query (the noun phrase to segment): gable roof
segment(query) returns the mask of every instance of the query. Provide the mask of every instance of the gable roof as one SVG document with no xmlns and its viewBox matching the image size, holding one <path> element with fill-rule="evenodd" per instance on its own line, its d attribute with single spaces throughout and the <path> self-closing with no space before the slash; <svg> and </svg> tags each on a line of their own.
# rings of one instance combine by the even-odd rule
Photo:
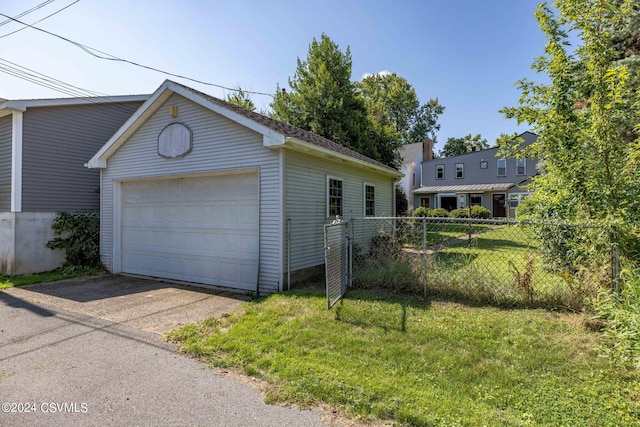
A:
<svg viewBox="0 0 640 427">
<path fill-rule="evenodd" d="M 106 162 L 109 157 L 118 150 L 135 131 L 174 93 L 178 94 L 198 104 L 263 135 L 263 144 L 268 147 L 293 146 L 320 153 L 349 160 L 358 164 L 370 167 L 393 176 L 403 176 L 398 171 L 379 162 L 345 147 L 335 142 L 316 134 L 276 120 L 261 114 L 243 108 L 170 80 L 166 80 L 99 151 L 86 165 L 90 168 L 106 168 Z"/>
<path fill-rule="evenodd" d="M 8 115 L 15 111 L 25 111 L 29 108 L 80 105 L 131 102 L 139 102 L 147 100 L 150 95 L 135 95 L 113 96 L 91 97 L 60 98 L 8 100 L 0 98 L 0 117 Z"/>
</svg>

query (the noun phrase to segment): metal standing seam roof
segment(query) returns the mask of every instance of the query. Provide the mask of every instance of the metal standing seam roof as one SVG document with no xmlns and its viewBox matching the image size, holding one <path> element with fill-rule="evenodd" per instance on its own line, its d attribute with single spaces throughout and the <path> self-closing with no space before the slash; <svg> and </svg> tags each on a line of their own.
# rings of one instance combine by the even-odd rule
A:
<svg viewBox="0 0 640 427">
<path fill-rule="evenodd" d="M 189 87 L 172 81 L 176 85 L 181 87 L 201 97 L 205 98 L 209 101 L 222 107 L 244 116 L 266 127 L 287 137 L 292 137 L 335 152 L 344 155 L 351 157 L 390 171 L 398 172 L 397 170 L 384 164 L 343 146 L 335 142 L 316 134 L 276 120 L 269 117 L 241 107 L 215 97 L 211 96 Z"/>
<path fill-rule="evenodd" d="M 494 183 L 490 184 L 476 184 L 460 185 L 438 186 L 425 186 L 414 190 L 414 194 L 441 193 L 445 192 L 464 193 L 478 192 L 495 191 L 501 191 L 506 190 L 516 185 L 515 183 Z"/>
</svg>

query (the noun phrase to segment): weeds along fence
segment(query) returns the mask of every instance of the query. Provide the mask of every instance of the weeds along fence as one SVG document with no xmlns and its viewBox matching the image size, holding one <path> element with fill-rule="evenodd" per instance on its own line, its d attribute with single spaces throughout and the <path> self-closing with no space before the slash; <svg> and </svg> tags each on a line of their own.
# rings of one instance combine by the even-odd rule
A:
<svg viewBox="0 0 640 427">
<path fill-rule="evenodd" d="M 585 268 L 585 255 L 575 253 L 573 243 L 582 237 L 584 229 L 566 224 L 538 224 L 501 220 L 407 217 L 353 219 L 328 226 L 331 241 L 327 265 L 327 289 L 330 307 L 349 287 L 362 288 L 383 288 L 402 293 L 413 293 L 417 296 L 444 295 L 482 303 L 514 306 L 540 306 L 578 309 L 616 274 L 610 251 L 588 256 L 589 267 Z"/>
</svg>

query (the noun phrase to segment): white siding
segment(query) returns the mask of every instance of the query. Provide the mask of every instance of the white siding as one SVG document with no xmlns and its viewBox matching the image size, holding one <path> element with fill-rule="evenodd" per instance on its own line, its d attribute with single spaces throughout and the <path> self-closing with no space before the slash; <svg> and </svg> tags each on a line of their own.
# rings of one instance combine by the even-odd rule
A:
<svg viewBox="0 0 640 427">
<path fill-rule="evenodd" d="M 259 168 L 260 192 L 260 266 L 259 281 L 260 293 L 278 292 L 282 278 L 280 250 L 282 225 L 279 210 L 280 197 L 278 183 L 279 170 L 278 153 L 263 147 L 262 136 L 201 106 L 174 94 L 163 106 L 159 108 L 117 152 L 108 159 L 108 168 L 102 171 L 101 252 L 103 261 L 110 270 L 113 266 L 113 223 L 114 181 L 148 177 L 171 176 L 248 168 Z M 182 122 L 193 131 L 193 151 L 183 158 L 167 159 L 159 156 L 157 150 L 158 136 L 164 127 L 173 122 Z M 176 119 L 170 118 L 169 106 L 177 106 L 179 115 Z"/>
<path fill-rule="evenodd" d="M 338 162 L 289 151 L 285 151 L 285 219 L 291 219 L 291 270 L 293 271 L 324 264 L 324 256 L 323 225 L 334 220 L 326 217 L 327 176 L 343 179 L 343 210 L 344 218 L 364 216 L 364 183 L 375 186 L 375 216 L 393 216 L 393 178 L 385 177 L 371 170 L 361 168 L 345 162 Z"/>
</svg>

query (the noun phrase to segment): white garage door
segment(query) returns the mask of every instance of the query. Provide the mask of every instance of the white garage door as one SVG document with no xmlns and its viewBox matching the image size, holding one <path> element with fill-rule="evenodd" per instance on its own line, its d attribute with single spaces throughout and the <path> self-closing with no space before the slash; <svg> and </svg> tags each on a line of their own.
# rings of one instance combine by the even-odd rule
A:
<svg viewBox="0 0 640 427">
<path fill-rule="evenodd" d="M 250 290 L 255 290 L 258 276 L 259 248 L 259 182 L 257 173 L 207 177 L 197 177 L 155 181 L 143 181 L 124 183 L 122 187 L 122 272 Z"/>
</svg>

